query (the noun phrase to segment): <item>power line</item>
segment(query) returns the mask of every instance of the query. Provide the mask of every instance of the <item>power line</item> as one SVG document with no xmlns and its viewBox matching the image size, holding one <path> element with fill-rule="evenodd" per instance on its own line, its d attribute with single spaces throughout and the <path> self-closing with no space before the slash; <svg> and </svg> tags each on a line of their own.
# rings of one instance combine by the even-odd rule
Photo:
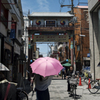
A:
<svg viewBox="0 0 100 100">
<path fill-rule="evenodd" d="M 61 7 L 67 7 L 65 6 L 70 7 L 71 7 L 71 12 L 73 15 L 74 12 L 73 11 L 74 3 L 73 5 L 73 0 L 71 0 L 71 5 L 61 5 Z"/>
<path fill-rule="evenodd" d="M 60 0 L 59 0 L 59 4 L 62 5 L 65 1 L 66 0 L 62 0 L 62 2 L 60 2 Z"/>
<path fill-rule="evenodd" d="M 61 5 L 65 2 L 65 0 L 61 0 L 63 1 L 61 3 L 60 0 L 59 1 L 60 7 L 60 13 L 62 8 L 61 9 Z"/>
</svg>

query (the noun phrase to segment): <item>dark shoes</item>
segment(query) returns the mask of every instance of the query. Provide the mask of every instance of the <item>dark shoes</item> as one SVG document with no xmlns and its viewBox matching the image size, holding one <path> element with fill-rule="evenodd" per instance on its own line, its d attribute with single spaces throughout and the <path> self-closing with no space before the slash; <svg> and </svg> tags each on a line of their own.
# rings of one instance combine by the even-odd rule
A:
<svg viewBox="0 0 100 100">
<path fill-rule="evenodd" d="M 70 92 L 70 90 L 67 90 L 67 92 Z"/>
<path fill-rule="evenodd" d="M 78 96 L 80 95 L 75 94 L 77 95 L 71 94 L 70 93 L 69 97 Z"/>
<path fill-rule="evenodd" d="M 69 97 L 73 97 L 75 95 L 71 94 L 70 93 Z"/>
<path fill-rule="evenodd" d="M 67 90 L 68 94 L 70 94 L 70 91 Z"/>
</svg>

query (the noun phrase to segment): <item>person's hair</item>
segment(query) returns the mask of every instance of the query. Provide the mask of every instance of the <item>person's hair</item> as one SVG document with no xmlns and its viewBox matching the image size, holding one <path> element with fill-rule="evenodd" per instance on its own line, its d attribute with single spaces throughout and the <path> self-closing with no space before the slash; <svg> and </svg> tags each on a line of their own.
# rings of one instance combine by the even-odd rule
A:
<svg viewBox="0 0 100 100">
<path fill-rule="evenodd" d="M 40 77 L 40 81 L 42 81 L 43 80 L 41 75 Z"/>
<path fill-rule="evenodd" d="M 73 66 L 70 66 L 70 70 L 72 68 L 73 70 Z"/>
<path fill-rule="evenodd" d="M 39 55 L 39 57 L 43 57 L 43 55 Z"/>
<path fill-rule="evenodd" d="M 5 78 L 4 74 L 1 72 L 0 73 L 0 81 L 4 80 Z"/>
</svg>

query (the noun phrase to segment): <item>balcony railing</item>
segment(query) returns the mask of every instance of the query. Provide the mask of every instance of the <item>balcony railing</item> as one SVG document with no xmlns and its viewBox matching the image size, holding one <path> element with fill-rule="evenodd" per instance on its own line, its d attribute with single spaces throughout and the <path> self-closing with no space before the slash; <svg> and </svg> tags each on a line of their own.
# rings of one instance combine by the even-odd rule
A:
<svg viewBox="0 0 100 100">
<path fill-rule="evenodd" d="M 26 28 L 31 31 L 32 31 L 32 30 L 36 32 L 40 32 L 38 31 L 44 32 L 42 31 L 47 32 L 47 31 L 50 32 L 56 32 L 54 31 L 59 32 L 66 32 L 68 30 L 74 30 L 74 26 L 64 25 L 59 25 L 53 26 L 39 25 L 30 25 L 30 26 Z"/>
<path fill-rule="evenodd" d="M 72 27 L 74 26 L 64 25 L 60 25 L 52 26 L 40 25 L 30 25 L 30 27 Z"/>
</svg>

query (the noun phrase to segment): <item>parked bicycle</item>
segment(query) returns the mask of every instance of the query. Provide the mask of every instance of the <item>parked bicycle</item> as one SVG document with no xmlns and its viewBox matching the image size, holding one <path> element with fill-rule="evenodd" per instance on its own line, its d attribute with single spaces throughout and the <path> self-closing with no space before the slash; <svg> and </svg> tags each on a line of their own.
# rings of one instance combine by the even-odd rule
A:
<svg viewBox="0 0 100 100">
<path fill-rule="evenodd" d="M 84 75 L 84 81 L 88 86 L 89 79 L 92 80 L 92 76 L 90 72 L 86 71 L 83 71 Z"/>
<path fill-rule="evenodd" d="M 100 79 L 95 79 L 97 80 L 92 80 L 88 85 L 88 89 L 90 93 L 94 94 L 98 92 L 100 88 L 100 84 L 99 81 Z"/>
<path fill-rule="evenodd" d="M 80 72 L 78 72 L 76 73 L 80 76 L 78 77 L 81 77 L 81 80 L 86 83 L 87 86 L 90 78 L 90 80 L 92 80 L 92 76 L 91 73 L 85 70 L 82 70 L 81 75 Z M 79 80 L 79 79 L 78 78 L 78 80 Z"/>
<path fill-rule="evenodd" d="M 71 90 L 70 88 L 70 94 L 73 94 L 73 98 L 76 98 L 77 94 L 76 96 L 76 92 L 78 81 L 78 80 L 75 76 L 74 74 L 71 78 L 71 76 L 68 76 L 69 84 L 70 82 L 70 86 Z"/>
<path fill-rule="evenodd" d="M 28 100 L 28 96 L 26 92 L 24 91 L 22 87 L 18 87 L 17 90 L 17 100 Z"/>
</svg>

